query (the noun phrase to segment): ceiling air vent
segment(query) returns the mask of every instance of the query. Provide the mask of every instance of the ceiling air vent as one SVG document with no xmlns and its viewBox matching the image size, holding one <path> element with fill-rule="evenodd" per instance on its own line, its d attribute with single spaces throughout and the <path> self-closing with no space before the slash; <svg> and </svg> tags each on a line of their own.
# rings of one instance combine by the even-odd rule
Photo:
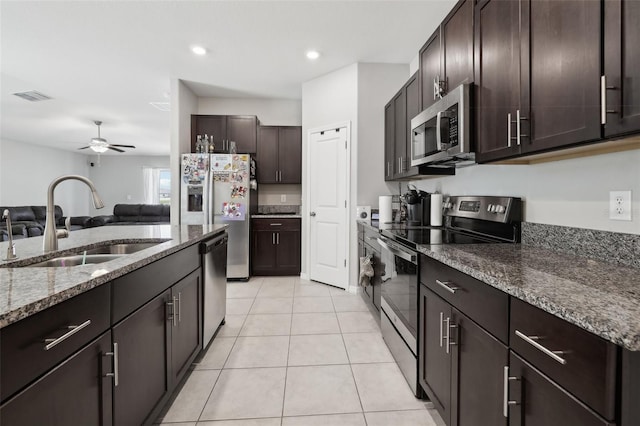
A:
<svg viewBox="0 0 640 426">
<path fill-rule="evenodd" d="M 52 99 L 52 98 L 44 94 L 37 91 L 28 91 L 26 92 L 13 93 L 15 95 L 26 100 L 34 102 L 47 100 Z"/>
</svg>

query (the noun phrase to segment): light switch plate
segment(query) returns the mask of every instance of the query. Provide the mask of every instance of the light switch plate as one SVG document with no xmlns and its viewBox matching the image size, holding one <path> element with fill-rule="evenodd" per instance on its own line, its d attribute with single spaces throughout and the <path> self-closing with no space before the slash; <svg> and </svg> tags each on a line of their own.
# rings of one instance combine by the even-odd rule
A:
<svg viewBox="0 0 640 426">
<path fill-rule="evenodd" d="M 286 194 L 281 194 L 280 201 L 284 203 L 285 201 L 286 203 Z"/>
<path fill-rule="evenodd" d="M 609 216 L 611 220 L 631 221 L 631 191 L 610 191 Z"/>
</svg>

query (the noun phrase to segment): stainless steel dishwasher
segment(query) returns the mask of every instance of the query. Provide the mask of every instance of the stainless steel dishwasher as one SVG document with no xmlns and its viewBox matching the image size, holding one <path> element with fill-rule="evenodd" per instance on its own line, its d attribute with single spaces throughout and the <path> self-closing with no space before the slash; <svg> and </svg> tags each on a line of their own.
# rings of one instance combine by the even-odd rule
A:
<svg viewBox="0 0 640 426">
<path fill-rule="evenodd" d="M 203 273 L 203 307 L 202 348 L 206 348 L 220 325 L 224 323 L 226 312 L 226 298 L 227 252 L 228 234 L 226 232 L 200 244 L 200 252 L 202 257 Z"/>
</svg>

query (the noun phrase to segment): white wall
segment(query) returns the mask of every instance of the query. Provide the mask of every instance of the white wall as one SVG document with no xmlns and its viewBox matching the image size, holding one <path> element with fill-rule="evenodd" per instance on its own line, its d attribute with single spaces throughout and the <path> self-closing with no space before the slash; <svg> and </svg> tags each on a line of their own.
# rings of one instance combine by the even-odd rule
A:
<svg viewBox="0 0 640 426">
<path fill-rule="evenodd" d="M 403 64 L 382 64 L 360 63 L 358 67 L 358 117 L 357 122 L 358 138 L 354 145 L 357 151 L 357 167 L 356 195 L 357 205 L 365 205 L 378 206 L 378 196 L 387 193 L 388 189 L 384 182 L 384 107 L 404 84 L 408 79 L 407 75 L 409 67 Z"/>
<path fill-rule="evenodd" d="M 640 234 L 640 150 L 629 151 L 532 165 L 478 165 L 466 168 L 458 169 L 455 176 L 412 182 L 420 189 L 430 192 L 436 190 L 445 194 L 460 195 L 505 195 L 522 197 L 525 202 L 524 220 L 530 222 L 636 234 Z M 608 219 L 609 194 L 610 190 L 632 190 L 632 221 L 614 221 Z"/>
<path fill-rule="evenodd" d="M 297 100 L 279 99 L 235 98 L 202 97 L 198 99 L 198 114 L 219 115 L 257 115 L 261 125 L 299 126 L 302 124 L 301 101 Z"/>
<path fill-rule="evenodd" d="M 302 251 L 301 274 L 308 274 L 308 236 L 310 231 L 307 213 L 308 209 L 305 204 L 308 198 L 308 189 L 306 179 L 308 171 L 307 158 L 308 134 L 310 130 L 325 126 L 343 122 L 351 122 L 351 155 L 349 171 L 353 183 L 357 178 L 354 165 L 357 161 L 357 152 L 353 147 L 358 138 L 357 120 L 358 116 L 357 106 L 358 72 L 358 64 L 353 64 L 315 79 L 304 83 L 302 87 L 302 138 L 303 142 L 302 153 L 302 174 L 303 178 L 302 191 Z M 356 200 L 353 193 L 350 200 Z"/>
<path fill-rule="evenodd" d="M 171 102 L 172 108 L 171 115 L 170 166 L 172 177 L 180 176 L 181 172 L 180 167 L 180 162 L 181 154 L 190 152 L 191 148 L 191 114 L 198 114 L 197 97 L 181 80 L 173 78 L 171 81 Z M 171 194 L 172 198 L 171 209 L 171 224 L 176 225 L 180 223 L 180 178 L 173 178 L 171 185 Z"/>
<path fill-rule="evenodd" d="M 139 204 L 144 203 L 144 188 L 143 167 L 169 168 L 170 161 L 168 156 L 154 156 L 110 155 L 101 157 L 99 163 L 96 155 L 90 157 L 95 166 L 89 168 L 89 177 L 93 182 L 102 198 L 104 203 L 104 209 L 97 210 L 91 204 L 90 216 L 103 215 L 111 215 L 115 204 Z"/>
<path fill-rule="evenodd" d="M 75 174 L 87 177 L 89 175 L 88 156 L 74 152 L 6 140 L 0 140 L 0 205 L 5 206 L 36 205 L 46 205 L 47 199 L 47 189 L 52 180 L 62 175 Z M 63 182 L 56 187 L 55 194 L 55 203 L 61 206 L 65 215 L 74 216 L 88 215 L 91 202 L 90 192 L 86 185 L 80 182 L 74 180 Z"/>
</svg>

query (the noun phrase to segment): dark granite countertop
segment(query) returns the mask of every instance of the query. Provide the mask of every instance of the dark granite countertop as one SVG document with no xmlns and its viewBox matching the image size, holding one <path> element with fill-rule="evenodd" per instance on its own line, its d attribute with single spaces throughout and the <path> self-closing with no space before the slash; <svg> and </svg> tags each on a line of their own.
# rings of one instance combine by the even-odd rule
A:
<svg viewBox="0 0 640 426">
<path fill-rule="evenodd" d="M 427 245 L 418 247 L 422 253 L 541 309 L 632 351 L 640 351 L 640 269 L 629 266 L 623 266 L 556 252 L 548 249 L 519 244 L 470 244 L 466 245 Z"/>
<path fill-rule="evenodd" d="M 19 258 L 12 262 L 0 261 L 0 329 L 17 321 L 128 273 L 161 258 L 221 233 L 228 225 L 185 225 L 181 226 L 159 225 L 140 225 L 138 226 L 108 226 L 79 230 L 71 232 L 69 238 L 59 240 L 59 250 L 54 253 L 42 254 L 43 237 L 35 237 L 14 241 Z M 21 265 L 28 264 L 84 249 L 100 246 L 106 242 L 118 243 L 159 242 L 158 245 L 102 263 L 68 267 L 18 267 Z M 5 253 L 9 242 L 1 242 L 0 253 Z"/>
</svg>

